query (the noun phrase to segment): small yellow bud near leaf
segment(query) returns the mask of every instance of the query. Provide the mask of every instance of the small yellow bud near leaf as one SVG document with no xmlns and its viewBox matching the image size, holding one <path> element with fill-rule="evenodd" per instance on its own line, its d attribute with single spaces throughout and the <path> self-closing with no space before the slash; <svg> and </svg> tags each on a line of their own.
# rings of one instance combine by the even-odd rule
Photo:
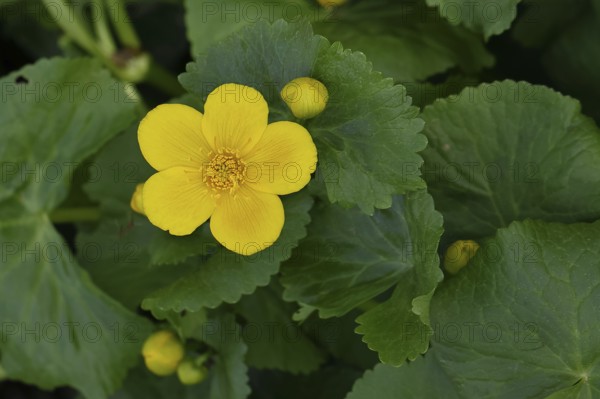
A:
<svg viewBox="0 0 600 399">
<path fill-rule="evenodd" d="M 142 349 L 142 353 L 147 368 L 153 373 L 159 376 L 167 376 L 173 374 L 184 357 L 184 346 L 174 333 L 166 330 L 153 333 L 145 342 Z"/>
<path fill-rule="evenodd" d="M 320 114 L 326 107 L 329 97 L 328 90 L 320 81 L 307 77 L 301 77 L 293 80 L 286 84 L 280 93 L 282 98 L 291 110 L 295 117 L 302 119 L 312 118 Z"/>
<path fill-rule="evenodd" d="M 467 265 L 471 258 L 473 258 L 479 248 L 479 244 L 471 240 L 459 240 L 450 245 L 447 250 L 444 257 L 444 267 L 449 274 L 456 274 Z"/>
<path fill-rule="evenodd" d="M 144 210 L 143 203 L 143 199 L 142 195 L 143 189 L 144 184 L 142 183 L 137 185 L 133 194 L 130 202 L 130 206 L 134 211 L 143 215 L 145 215 Z"/>
<path fill-rule="evenodd" d="M 177 374 L 179 379 L 182 384 L 187 385 L 192 385 L 197 384 L 205 380 L 208 374 L 208 369 L 203 365 L 197 365 L 195 361 L 189 360 L 185 360 L 178 366 L 177 370 Z"/>
<path fill-rule="evenodd" d="M 317 0 L 320 5 L 326 8 L 328 8 L 337 7 L 346 3 L 348 1 L 346 0 Z"/>
</svg>

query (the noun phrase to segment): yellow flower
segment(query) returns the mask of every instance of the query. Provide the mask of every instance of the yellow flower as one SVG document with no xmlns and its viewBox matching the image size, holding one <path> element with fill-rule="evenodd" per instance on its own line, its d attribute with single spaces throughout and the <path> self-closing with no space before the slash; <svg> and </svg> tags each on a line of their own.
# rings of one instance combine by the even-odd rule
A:
<svg viewBox="0 0 600 399">
<path fill-rule="evenodd" d="M 184 347 L 180 340 L 171 331 L 164 330 L 153 333 L 145 342 L 142 349 L 142 354 L 147 368 L 153 373 L 159 376 L 167 376 L 176 372 L 179 364 L 184 359 Z"/>
<path fill-rule="evenodd" d="M 143 156 L 158 172 L 149 178 L 143 189 L 143 209 L 152 224 L 175 235 L 188 235 L 210 218 L 210 228 L 215 238 L 229 250 L 245 255 L 251 255 L 273 244 L 280 235 L 284 222 L 284 210 L 279 196 L 296 192 L 308 184 L 317 162 L 317 150 L 308 131 L 299 124 L 285 121 L 268 124 L 268 106 L 262 95 L 251 87 L 230 83 L 218 87 L 207 98 L 204 115 L 191 107 L 177 104 L 163 104 L 148 113 L 139 126 L 138 139 Z"/>
<path fill-rule="evenodd" d="M 451 274 L 456 274 L 467 265 L 471 258 L 473 258 L 479 248 L 479 244 L 471 240 L 459 240 L 450 245 L 447 250 L 444 257 L 444 266 L 447 272 Z"/>
<path fill-rule="evenodd" d="M 307 77 L 301 77 L 293 80 L 286 84 L 280 93 L 282 98 L 291 110 L 295 117 L 303 119 L 313 118 L 321 113 L 325 108 L 329 99 L 328 89 L 320 81 Z"/>
<path fill-rule="evenodd" d="M 142 183 L 137 185 L 133 194 L 130 202 L 130 206 L 134 211 L 143 215 L 145 215 L 144 211 L 143 202 L 143 195 L 142 197 L 143 188 L 144 184 Z"/>
</svg>

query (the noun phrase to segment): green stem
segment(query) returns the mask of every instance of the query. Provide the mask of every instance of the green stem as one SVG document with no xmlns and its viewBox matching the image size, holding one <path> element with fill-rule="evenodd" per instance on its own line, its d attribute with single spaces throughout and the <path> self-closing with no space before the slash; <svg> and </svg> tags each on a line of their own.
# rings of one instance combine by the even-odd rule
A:
<svg viewBox="0 0 600 399">
<path fill-rule="evenodd" d="M 145 78 L 145 83 L 151 85 L 172 97 L 176 97 L 184 94 L 185 92 L 176 77 L 153 60 L 152 60 L 149 72 Z"/>
<path fill-rule="evenodd" d="M 107 10 L 102 0 L 96 0 L 95 2 L 98 6 L 101 11 L 97 18 L 94 19 L 94 28 L 96 36 L 98 39 L 98 44 L 105 58 L 109 58 L 115 53 L 117 49 L 107 22 L 106 15 Z"/>
<path fill-rule="evenodd" d="M 200 367 L 204 365 L 205 362 L 211 357 L 212 353 L 209 351 L 199 356 L 193 360 L 193 362 L 196 367 Z"/>
<path fill-rule="evenodd" d="M 79 208 L 60 208 L 53 211 L 50 215 L 50 220 L 54 223 L 60 224 L 63 223 L 86 222 L 97 221 L 100 219 L 101 215 L 100 209 L 97 207 L 83 207 Z"/>
<path fill-rule="evenodd" d="M 52 13 L 57 15 L 56 22 L 64 31 L 68 37 L 88 52 L 101 58 L 105 58 L 104 57 L 95 40 L 88 30 L 78 14 L 63 0 L 42 0 L 47 9 Z M 56 13 L 55 7 L 58 7 L 58 13 Z"/>
<path fill-rule="evenodd" d="M 121 0 L 104 0 L 106 7 L 110 9 L 111 20 L 116 33 L 122 45 L 132 49 L 141 49 L 141 42 L 133 27 L 133 25 L 128 15 L 124 2 Z M 108 2 L 112 1 L 112 3 Z"/>
<path fill-rule="evenodd" d="M 374 300 L 369 300 L 356 307 L 358 309 L 364 313 L 371 310 L 380 304 Z"/>
</svg>

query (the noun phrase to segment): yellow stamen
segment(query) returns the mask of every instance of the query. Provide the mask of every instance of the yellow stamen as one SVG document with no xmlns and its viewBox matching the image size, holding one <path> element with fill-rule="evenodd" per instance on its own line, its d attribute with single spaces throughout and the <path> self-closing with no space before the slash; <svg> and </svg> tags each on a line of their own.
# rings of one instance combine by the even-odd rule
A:
<svg viewBox="0 0 600 399">
<path fill-rule="evenodd" d="M 207 166 L 204 175 L 204 180 L 210 188 L 216 191 L 228 190 L 232 192 L 243 182 L 246 171 L 246 165 L 238 156 L 236 152 L 229 149 L 221 149 L 215 154 L 213 154 L 210 162 Z"/>
</svg>

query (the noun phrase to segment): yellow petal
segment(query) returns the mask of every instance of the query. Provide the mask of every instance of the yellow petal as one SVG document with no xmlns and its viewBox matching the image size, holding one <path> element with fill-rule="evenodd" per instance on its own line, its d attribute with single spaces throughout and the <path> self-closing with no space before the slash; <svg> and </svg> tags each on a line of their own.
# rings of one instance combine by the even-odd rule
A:
<svg viewBox="0 0 600 399">
<path fill-rule="evenodd" d="M 262 136 L 268 122 L 268 106 L 262 95 L 256 90 L 251 87 L 230 83 L 218 87 L 209 95 L 205 104 L 205 113 L 202 123 L 202 128 L 205 138 L 215 150 L 226 148 L 244 153 L 254 147 Z"/>
<path fill-rule="evenodd" d="M 246 166 L 245 180 L 252 188 L 264 192 L 282 195 L 297 192 L 309 183 L 312 174 L 315 170 L 317 161 L 317 150 L 308 131 L 297 123 L 284 121 L 270 124 L 259 142 L 245 158 Z"/>
<path fill-rule="evenodd" d="M 219 199 L 217 207 L 211 218 L 210 226 L 213 235 L 223 246 L 232 251 L 244 255 L 251 255 L 268 247 L 276 241 L 280 234 L 284 224 L 284 210 L 280 198 L 275 195 L 256 191 L 246 186 L 242 186 L 233 195 L 225 194 Z"/>
<path fill-rule="evenodd" d="M 138 131 L 138 139 L 142 153 L 150 165 L 159 171 L 178 166 L 193 167 L 199 167 L 208 160 L 207 156 L 211 149 L 201 132 L 201 122 L 203 117 L 200 112 L 188 106 L 179 104 L 163 104 L 150 111 L 141 122 Z"/>
<path fill-rule="evenodd" d="M 190 234 L 210 217 L 216 205 L 211 192 L 202 180 L 201 171 L 182 167 L 175 167 L 157 173 L 150 177 L 144 185 L 143 192 L 143 198 L 144 210 L 151 223 L 173 235 L 186 235 Z"/>
</svg>

